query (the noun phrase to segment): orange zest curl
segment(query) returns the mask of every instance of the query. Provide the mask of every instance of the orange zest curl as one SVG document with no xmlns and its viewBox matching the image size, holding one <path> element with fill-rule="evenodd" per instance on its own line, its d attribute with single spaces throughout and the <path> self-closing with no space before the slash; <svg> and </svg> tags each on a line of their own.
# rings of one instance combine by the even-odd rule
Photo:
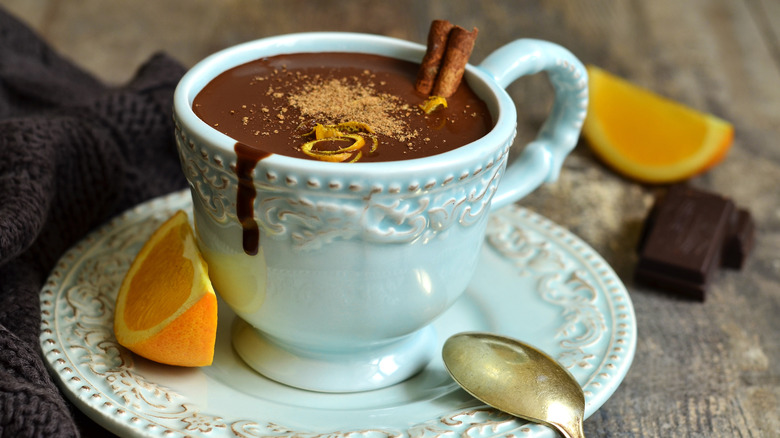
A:
<svg viewBox="0 0 780 438">
<path fill-rule="evenodd" d="M 365 141 L 362 136 L 354 134 L 341 134 L 343 135 L 312 140 L 302 145 L 301 149 L 304 154 L 322 161 L 335 162 L 343 162 L 347 161 L 352 162 L 358 161 L 362 156 L 361 148 L 365 145 Z M 348 146 L 334 150 L 320 150 L 314 148 L 318 143 L 334 141 L 349 141 L 354 140 L 352 144 Z"/>
<path fill-rule="evenodd" d="M 360 160 L 364 154 L 362 150 L 366 145 L 366 137 L 372 140 L 369 153 L 375 152 L 378 146 L 378 141 L 373 129 L 365 123 L 351 121 L 333 125 L 326 125 L 318 124 L 303 137 L 315 136 L 313 140 L 308 141 L 301 146 L 301 151 L 308 156 L 322 161 L 333 162 L 355 162 Z M 326 150 L 318 149 L 317 146 L 322 143 L 337 141 L 351 142 L 347 146 L 332 150 Z"/>
<path fill-rule="evenodd" d="M 432 95 L 427 98 L 425 102 L 419 105 L 419 107 L 425 114 L 429 114 L 434 111 L 440 107 L 447 108 L 447 99 L 441 96 Z"/>
</svg>

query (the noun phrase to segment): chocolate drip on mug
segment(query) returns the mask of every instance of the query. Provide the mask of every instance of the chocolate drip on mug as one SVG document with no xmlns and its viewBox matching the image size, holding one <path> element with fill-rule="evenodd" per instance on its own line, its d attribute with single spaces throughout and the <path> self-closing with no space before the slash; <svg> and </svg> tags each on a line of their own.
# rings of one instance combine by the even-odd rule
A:
<svg viewBox="0 0 780 438">
<path fill-rule="evenodd" d="M 244 252 L 249 255 L 257 255 L 259 247 L 260 231 L 259 227 L 254 217 L 254 201 L 257 195 L 252 174 L 255 167 L 259 161 L 271 154 L 250 146 L 237 142 L 234 147 L 237 156 L 236 169 L 235 171 L 238 178 L 238 186 L 236 198 L 236 209 L 237 217 L 242 227 L 242 240 Z"/>
</svg>

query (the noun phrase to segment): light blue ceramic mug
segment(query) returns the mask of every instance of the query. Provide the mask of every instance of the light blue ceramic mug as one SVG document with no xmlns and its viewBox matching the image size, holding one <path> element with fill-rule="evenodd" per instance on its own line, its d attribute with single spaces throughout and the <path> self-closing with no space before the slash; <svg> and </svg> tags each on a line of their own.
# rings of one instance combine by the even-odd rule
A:
<svg viewBox="0 0 780 438">
<path fill-rule="evenodd" d="M 478 66 L 469 65 L 464 78 L 488 106 L 496 126 L 483 138 L 450 152 L 419 159 L 376 163 L 332 163 L 275 155 L 263 159 L 254 168 L 254 217 L 261 233 L 258 255 L 247 255 L 242 248 L 242 227 L 236 215 L 237 187 L 235 141 L 205 124 L 190 109 L 194 98 L 207 83 L 223 71 L 261 57 L 298 52 L 365 52 L 419 62 L 425 51 L 425 46 L 383 36 L 343 33 L 307 33 L 266 38 L 223 50 L 198 63 L 182 79 L 173 98 L 176 134 L 182 165 L 191 187 L 197 237 L 216 291 L 240 318 L 233 330 L 233 345 L 245 362 L 264 375 L 289 385 L 316 391 L 339 392 L 370 390 L 399 382 L 420 371 L 437 352 L 437 339 L 430 323 L 454 303 L 466 288 L 475 269 L 490 210 L 516 201 L 542 183 L 556 178 L 565 157 L 576 144 L 586 112 L 588 98 L 586 69 L 571 53 L 557 45 L 539 40 L 518 40 L 496 50 Z M 552 112 L 535 140 L 507 168 L 507 157 L 516 132 L 516 107 L 504 89 L 518 77 L 546 71 L 556 93 Z"/>
</svg>

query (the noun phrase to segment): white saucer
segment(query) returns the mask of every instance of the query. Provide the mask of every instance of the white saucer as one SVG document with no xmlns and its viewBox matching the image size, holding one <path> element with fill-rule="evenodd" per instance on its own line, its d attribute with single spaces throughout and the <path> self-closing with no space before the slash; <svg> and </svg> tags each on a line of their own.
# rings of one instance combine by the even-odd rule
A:
<svg viewBox="0 0 780 438">
<path fill-rule="evenodd" d="M 182 437 L 250 437 L 293 436 L 301 438 L 482 436 L 553 437 L 554 433 L 546 427 L 527 423 L 482 405 L 456 386 L 446 373 L 438 351 L 426 370 L 406 381 L 384 389 L 358 393 L 334 394 L 311 392 L 288 387 L 260 376 L 243 363 L 231 348 L 230 329 L 235 317 L 226 305 L 221 305 L 214 365 L 195 370 L 163 365 L 140 358 L 116 344 L 112 330 L 114 298 L 127 268 L 149 234 L 177 209 L 191 210 L 189 191 L 183 191 L 139 205 L 103 226 L 68 251 L 57 264 L 41 293 L 42 317 L 41 346 L 50 369 L 66 396 L 99 424 L 121 436 Z M 605 261 L 577 237 L 543 217 L 519 207 L 509 207 L 493 213 L 478 271 L 463 297 L 434 324 L 440 346 L 448 336 L 461 331 L 486 331 L 512 336 L 537 346 L 566 365 L 584 388 L 587 418 L 612 395 L 629 370 L 636 346 L 636 324 L 632 303 L 623 284 Z"/>
</svg>

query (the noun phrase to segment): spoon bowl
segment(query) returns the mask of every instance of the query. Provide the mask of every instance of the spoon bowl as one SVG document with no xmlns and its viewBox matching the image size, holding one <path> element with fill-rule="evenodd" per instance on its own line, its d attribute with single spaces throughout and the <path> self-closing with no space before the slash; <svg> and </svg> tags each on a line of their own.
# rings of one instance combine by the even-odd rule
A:
<svg viewBox="0 0 780 438">
<path fill-rule="evenodd" d="M 585 438 L 582 429 L 585 401 L 582 389 L 574 377 L 554 359 L 535 348 L 511 338 L 485 333 L 470 332 L 453 335 L 445 342 L 442 352 L 443 361 L 449 373 L 461 387 L 476 398 L 490 406 L 517 417 L 552 427 L 568 438 Z"/>
</svg>

